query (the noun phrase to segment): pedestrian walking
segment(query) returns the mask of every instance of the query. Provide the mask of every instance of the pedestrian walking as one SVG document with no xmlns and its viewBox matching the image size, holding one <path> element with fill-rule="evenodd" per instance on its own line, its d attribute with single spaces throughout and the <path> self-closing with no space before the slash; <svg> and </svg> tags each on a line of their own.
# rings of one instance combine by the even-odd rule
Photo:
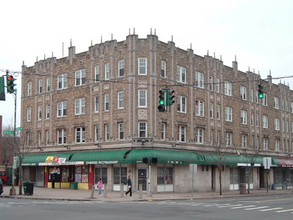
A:
<svg viewBox="0 0 293 220">
<path fill-rule="evenodd" d="M 132 182 L 129 174 L 127 181 L 128 189 L 127 193 L 126 191 L 126 196 L 129 192 L 131 198 L 132 194 Z"/>
<path fill-rule="evenodd" d="M 99 192 L 99 196 L 101 196 L 103 187 L 104 187 L 102 180 L 102 179 L 101 177 L 97 185 Z"/>
</svg>

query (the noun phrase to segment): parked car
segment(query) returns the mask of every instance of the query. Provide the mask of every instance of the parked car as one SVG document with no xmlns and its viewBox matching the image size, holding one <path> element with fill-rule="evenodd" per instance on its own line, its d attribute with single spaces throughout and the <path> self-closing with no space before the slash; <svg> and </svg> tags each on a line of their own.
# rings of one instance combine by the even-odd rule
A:
<svg viewBox="0 0 293 220">
<path fill-rule="evenodd" d="M 6 183 L 8 179 L 8 176 L 6 171 L 4 170 L 0 170 L 0 179 L 2 179 L 3 183 Z"/>
</svg>

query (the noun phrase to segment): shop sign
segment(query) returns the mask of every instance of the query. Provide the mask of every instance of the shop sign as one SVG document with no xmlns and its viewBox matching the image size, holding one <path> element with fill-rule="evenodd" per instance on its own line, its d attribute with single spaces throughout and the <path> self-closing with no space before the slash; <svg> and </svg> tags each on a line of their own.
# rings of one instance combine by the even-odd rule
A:
<svg viewBox="0 0 293 220">
<path fill-rule="evenodd" d="M 87 161 L 86 164 L 116 164 L 119 162 L 117 161 Z"/>
</svg>

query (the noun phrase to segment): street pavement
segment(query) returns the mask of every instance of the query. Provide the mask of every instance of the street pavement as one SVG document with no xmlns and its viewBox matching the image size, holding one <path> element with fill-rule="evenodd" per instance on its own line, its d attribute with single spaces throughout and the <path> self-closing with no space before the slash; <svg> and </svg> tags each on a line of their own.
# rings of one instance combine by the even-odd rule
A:
<svg viewBox="0 0 293 220">
<path fill-rule="evenodd" d="M 124 201 L 153 201 L 176 200 L 190 200 L 194 199 L 221 198 L 241 197 L 256 196 L 278 195 L 283 194 L 293 194 L 293 189 L 287 190 L 269 190 L 268 193 L 266 189 L 254 190 L 250 190 L 250 194 L 240 194 L 239 191 L 224 191 L 221 196 L 218 192 L 207 192 L 173 193 L 153 193 L 150 195 L 145 192 L 141 193 L 134 191 L 132 197 L 124 195 L 126 193 L 108 191 L 101 196 L 99 196 L 97 190 L 85 190 L 63 189 L 52 189 L 40 187 L 34 187 L 33 191 L 33 195 L 19 195 L 19 190 L 18 186 L 15 187 L 16 195 L 10 197 L 10 192 L 11 186 L 5 186 L 4 191 L 1 197 L 11 198 L 28 199 L 55 200 L 83 201 L 93 201 L 97 200 L 110 202 L 111 201 L 121 202 Z"/>
</svg>

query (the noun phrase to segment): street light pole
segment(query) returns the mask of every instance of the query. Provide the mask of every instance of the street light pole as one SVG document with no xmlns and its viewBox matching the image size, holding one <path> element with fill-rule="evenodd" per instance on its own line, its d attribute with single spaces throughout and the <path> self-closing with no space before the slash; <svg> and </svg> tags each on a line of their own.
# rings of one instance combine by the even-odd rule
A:
<svg viewBox="0 0 293 220">
<path fill-rule="evenodd" d="M 14 108 L 15 106 L 14 111 L 14 130 L 13 134 L 14 136 L 13 153 L 13 161 L 12 178 L 12 188 L 10 190 L 10 195 L 16 195 L 16 191 L 14 185 L 15 187 L 15 167 L 16 163 L 15 158 L 16 140 L 16 115 L 17 99 L 17 92 L 15 89 L 15 103 Z"/>
</svg>

